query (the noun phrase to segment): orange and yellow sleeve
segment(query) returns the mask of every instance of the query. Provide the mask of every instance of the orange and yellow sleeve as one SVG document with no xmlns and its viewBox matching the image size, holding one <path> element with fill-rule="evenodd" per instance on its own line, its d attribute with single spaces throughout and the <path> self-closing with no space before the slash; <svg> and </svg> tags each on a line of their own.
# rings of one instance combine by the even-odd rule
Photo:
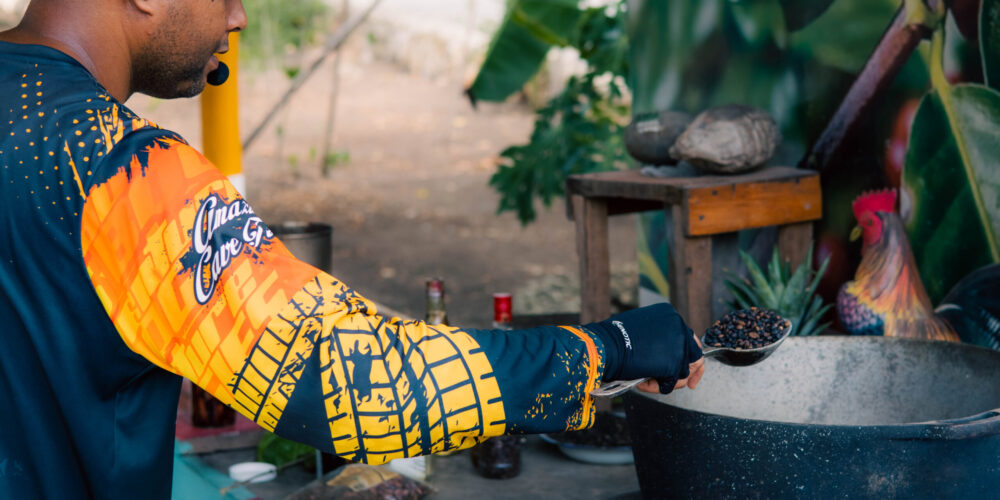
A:
<svg viewBox="0 0 1000 500">
<path fill-rule="evenodd" d="M 81 250 L 94 288 L 125 344 L 150 362 L 193 381 L 264 428 L 357 461 L 381 463 L 395 458 L 472 445 L 483 438 L 508 432 L 543 432 L 585 427 L 593 421 L 593 405 L 588 392 L 600 383 L 602 345 L 583 330 L 554 328 L 511 334 L 437 326 L 378 315 L 375 305 L 332 276 L 295 259 L 227 180 L 198 152 L 174 136 L 139 134 L 135 140 L 125 139 L 105 161 L 92 184 L 80 186 L 86 195 L 82 213 Z"/>
</svg>

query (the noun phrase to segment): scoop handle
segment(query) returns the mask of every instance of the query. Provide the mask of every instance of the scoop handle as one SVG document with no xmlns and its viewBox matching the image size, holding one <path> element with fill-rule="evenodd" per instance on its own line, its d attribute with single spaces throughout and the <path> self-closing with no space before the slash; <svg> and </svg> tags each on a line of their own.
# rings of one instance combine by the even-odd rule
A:
<svg viewBox="0 0 1000 500">
<path fill-rule="evenodd" d="M 615 397 L 627 391 L 633 387 L 651 378 L 637 378 L 639 379 L 613 381 L 604 383 L 598 388 L 590 392 L 591 396 L 604 397 Z M 702 349 L 703 358 L 714 358 L 720 355 L 724 349 L 719 347 L 708 347 Z"/>
</svg>

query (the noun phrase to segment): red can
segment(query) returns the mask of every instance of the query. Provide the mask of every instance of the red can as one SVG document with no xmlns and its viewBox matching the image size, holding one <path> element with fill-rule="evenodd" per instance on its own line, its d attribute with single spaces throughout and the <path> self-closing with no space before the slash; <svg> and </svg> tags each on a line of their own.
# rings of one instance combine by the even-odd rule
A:
<svg viewBox="0 0 1000 500">
<path fill-rule="evenodd" d="M 494 312 L 493 328 L 508 330 L 512 329 L 512 295 L 509 293 L 497 293 L 493 294 Z"/>
</svg>

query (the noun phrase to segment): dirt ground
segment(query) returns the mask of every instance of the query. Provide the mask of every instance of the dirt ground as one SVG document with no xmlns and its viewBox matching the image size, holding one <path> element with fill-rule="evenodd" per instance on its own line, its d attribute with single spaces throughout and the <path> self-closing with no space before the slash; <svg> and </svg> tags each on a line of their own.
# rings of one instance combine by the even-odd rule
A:
<svg viewBox="0 0 1000 500">
<path fill-rule="evenodd" d="M 470 327 L 488 327 L 492 318 L 492 293 L 515 292 L 515 313 L 577 311 L 575 280 L 578 270 L 573 222 L 567 219 L 560 199 L 534 223 L 523 228 L 512 213 L 496 214 L 498 194 L 487 184 L 503 147 L 528 140 L 534 118 L 530 108 L 520 103 L 483 104 L 475 111 L 462 94 L 462 76 L 430 78 L 410 73 L 397 65 L 375 59 L 356 46 L 347 49 L 340 65 L 340 89 L 336 112 L 332 149 L 349 154 L 349 161 L 334 167 L 327 177 L 321 176 L 319 162 L 334 66 L 328 61 L 299 92 L 276 121 L 284 131 L 281 142 L 272 124 L 244 154 L 248 200 L 268 223 L 295 220 L 326 222 L 334 227 L 333 274 L 369 298 L 410 316 L 422 317 L 424 310 L 424 281 L 433 275 L 445 279 L 451 324 Z M 290 82 L 278 71 L 240 73 L 241 133 L 245 138 Z M 138 113 L 184 135 L 197 148 L 201 142 L 198 100 L 158 101 L 138 95 L 127 103 Z M 635 274 L 635 223 L 632 217 L 614 218 L 610 230 L 613 267 Z M 625 279 L 626 295 L 635 286 Z"/>
</svg>

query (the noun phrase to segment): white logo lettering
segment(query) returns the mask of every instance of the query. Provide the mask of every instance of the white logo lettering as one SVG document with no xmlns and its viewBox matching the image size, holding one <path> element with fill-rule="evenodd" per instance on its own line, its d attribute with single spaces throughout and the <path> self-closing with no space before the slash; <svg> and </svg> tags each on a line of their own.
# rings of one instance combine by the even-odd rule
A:
<svg viewBox="0 0 1000 500">
<path fill-rule="evenodd" d="M 256 216 L 248 203 L 241 199 L 236 200 L 228 204 L 217 195 L 213 194 L 203 201 L 196 215 L 192 234 L 193 250 L 199 257 L 194 270 L 195 282 L 194 286 L 195 298 L 201 304 L 205 304 L 213 295 L 221 275 L 246 246 L 259 250 L 262 244 L 274 236 L 272 232 L 264 226 L 262 220 Z M 235 236 L 231 236 L 235 231 L 216 238 L 216 232 L 231 225 L 231 229 L 237 229 L 240 222 L 243 230 Z"/>
<path fill-rule="evenodd" d="M 616 320 L 612 322 L 621 332 L 624 338 L 625 344 L 626 349 L 632 349 L 629 336 L 622 322 Z"/>
</svg>

